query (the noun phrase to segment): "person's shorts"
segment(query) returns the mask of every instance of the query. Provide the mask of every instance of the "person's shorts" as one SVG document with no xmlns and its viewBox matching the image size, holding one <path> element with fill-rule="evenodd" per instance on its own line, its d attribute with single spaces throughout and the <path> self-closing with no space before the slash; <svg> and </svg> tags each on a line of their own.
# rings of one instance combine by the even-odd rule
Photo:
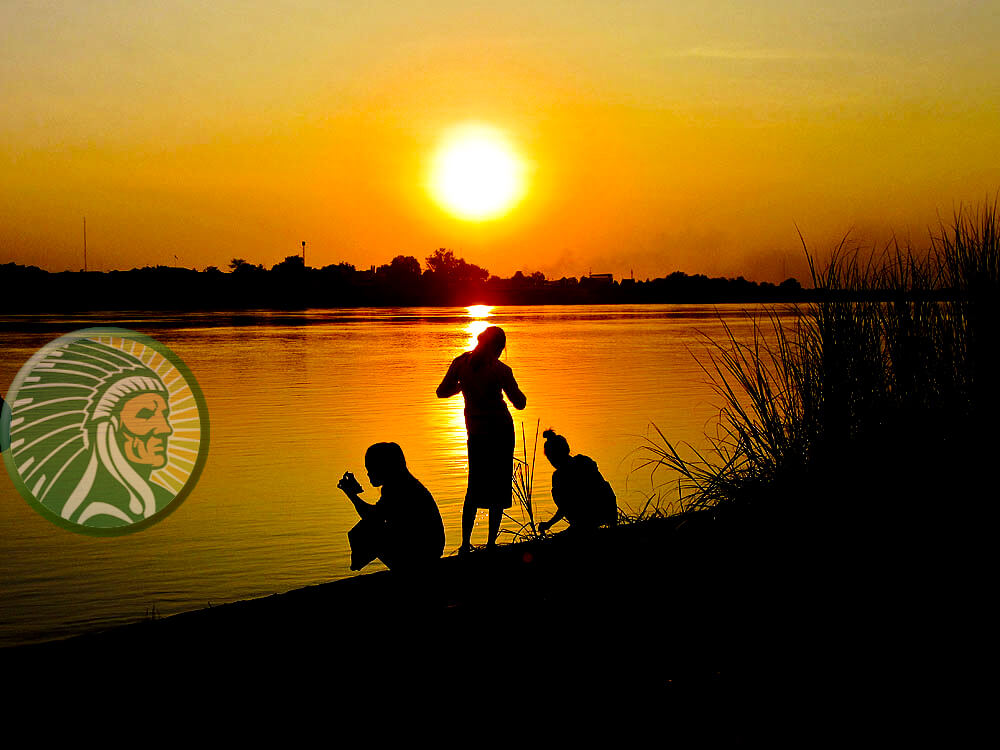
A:
<svg viewBox="0 0 1000 750">
<path fill-rule="evenodd" d="M 516 443 L 512 423 L 509 431 L 480 435 L 470 435 L 468 441 L 469 477 L 466 503 L 473 503 L 479 508 L 511 508 L 512 501 L 513 452 Z"/>
</svg>

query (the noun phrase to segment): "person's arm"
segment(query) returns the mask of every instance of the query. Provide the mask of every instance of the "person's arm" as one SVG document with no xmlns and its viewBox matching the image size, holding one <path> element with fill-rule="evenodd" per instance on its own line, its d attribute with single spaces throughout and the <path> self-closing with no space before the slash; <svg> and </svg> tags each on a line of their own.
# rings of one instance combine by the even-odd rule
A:
<svg viewBox="0 0 1000 750">
<path fill-rule="evenodd" d="M 540 523 L 538 527 L 539 532 L 543 534 L 556 523 L 565 517 L 562 507 L 561 500 L 565 497 L 564 486 L 564 475 L 558 470 L 552 474 L 552 495 L 557 511 L 549 521 Z"/>
<path fill-rule="evenodd" d="M 370 504 L 362 500 L 359 495 L 362 490 L 360 485 L 354 477 L 350 473 L 345 473 L 344 477 L 338 482 L 337 486 L 351 501 L 359 515 L 363 520 L 378 515 L 379 511 L 376 505 Z"/>
<path fill-rule="evenodd" d="M 345 489 L 341 488 L 344 493 L 350 499 L 359 515 L 363 519 L 375 518 L 380 515 L 376 505 L 367 503 L 359 497 L 358 493 L 349 491 Z"/>
<path fill-rule="evenodd" d="M 461 384 L 459 375 L 461 355 L 452 362 L 444 378 L 438 387 L 436 393 L 439 398 L 446 398 L 455 395 L 461 391 Z"/>
<path fill-rule="evenodd" d="M 564 513 L 559 509 L 554 516 L 548 521 L 539 522 L 538 531 L 543 534 L 556 523 L 564 518 Z"/>
<path fill-rule="evenodd" d="M 526 398 L 519 388 L 511 370 L 508 366 L 505 370 L 502 386 L 504 392 L 511 403 L 517 410 L 523 410 L 526 406 Z"/>
</svg>

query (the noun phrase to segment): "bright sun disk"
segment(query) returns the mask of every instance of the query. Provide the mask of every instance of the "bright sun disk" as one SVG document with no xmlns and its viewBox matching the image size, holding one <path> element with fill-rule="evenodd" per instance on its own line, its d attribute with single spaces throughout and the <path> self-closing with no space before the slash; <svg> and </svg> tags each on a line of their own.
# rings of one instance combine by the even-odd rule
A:
<svg viewBox="0 0 1000 750">
<path fill-rule="evenodd" d="M 523 162 L 501 133 L 494 128 L 482 125 L 467 125 L 455 129 L 446 136 L 433 161 L 430 179 L 430 190 L 436 201 L 449 212 L 465 220 L 478 221 L 496 218 L 508 212 L 523 195 L 525 184 Z"/>
</svg>

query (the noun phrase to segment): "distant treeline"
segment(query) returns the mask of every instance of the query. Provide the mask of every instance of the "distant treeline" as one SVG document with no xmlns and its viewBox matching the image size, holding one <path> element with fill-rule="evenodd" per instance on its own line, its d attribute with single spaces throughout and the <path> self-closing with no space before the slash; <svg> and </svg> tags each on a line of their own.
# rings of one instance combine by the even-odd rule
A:
<svg viewBox="0 0 1000 750">
<path fill-rule="evenodd" d="M 317 268 L 306 267 L 301 256 L 293 255 L 269 269 L 234 257 L 228 273 L 212 266 L 200 271 L 178 267 L 156 266 L 126 271 L 49 273 L 36 267 L 10 263 L 0 266 L 0 309 L 7 312 L 109 310 L 166 310 L 171 309 L 224 310 L 265 308 L 286 309 L 381 306 L 468 305 L 775 302 L 807 300 L 809 293 L 792 277 L 777 285 L 738 278 L 711 278 L 677 271 L 653 280 L 613 279 L 610 273 L 548 280 L 540 271 L 526 275 L 519 271 L 509 278 L 492 277 L 487 270 L 456 257 L 452 251 L 439 248 L 422 266 L 417 257 L 398 255 L 388 264 L 361 270 L 345 262 Z"/>
</svg>

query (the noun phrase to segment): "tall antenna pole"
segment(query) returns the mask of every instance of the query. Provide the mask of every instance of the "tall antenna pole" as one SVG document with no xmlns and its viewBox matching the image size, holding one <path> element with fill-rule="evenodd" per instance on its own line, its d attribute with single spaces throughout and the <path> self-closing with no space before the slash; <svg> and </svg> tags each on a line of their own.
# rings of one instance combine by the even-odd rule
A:
<svg viewBox="0 0 1000 750">
<path fill-rule="evenodd" d="M 86 220 L 83 216 L 83 227 L 84 261 L 84 271 L 87 272 L 87 250 L 86 227 Z"/>
</svg>

